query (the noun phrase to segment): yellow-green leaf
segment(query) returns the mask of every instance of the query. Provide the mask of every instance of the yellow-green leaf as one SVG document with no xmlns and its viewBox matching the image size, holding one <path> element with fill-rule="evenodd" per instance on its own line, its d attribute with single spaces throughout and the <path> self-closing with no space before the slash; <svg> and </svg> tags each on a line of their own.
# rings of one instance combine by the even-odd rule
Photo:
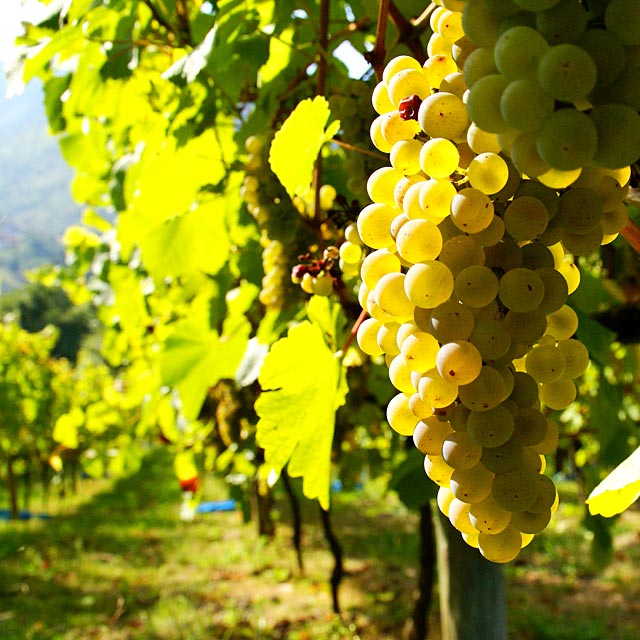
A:
<svg viewBox="0 0 640 640">
<path fill-rule="evenodd" d="M 288 462 L 288 473 L 294 477 L 303 477 L 303 494 L 310 499 L 317 499 L 325 510 L 329 505 L 331 446 L 335 423 L 335 412 L 344 402 L 346 388 L 341 372 L 341 363 L 327 346 L 319 327 L 306 321 L 289 329 L 287 337 L 276 342 L 265 359 L 259 378 L 263 392 L 254 407 L 260 419 L 257 426 L 257 442 L 265 451 L 265 466 L 268 474 L 277 476 Z"/>
<path fill-rule="evenodd" d="M 269 160 L 271 168 L 287 191 L 290 197 L 303 194 L 308 190 L 311 183 L 314 164 L 323 145 L 335 135 L 339 128 L 339 121 L 334 121 L 325 131 L 325 126 L 331 114 L 327 100 L 321 96 L 317 96 L 313 99 L 305 99 L 299 103 L 275 135 L 270 150 Z"/>
<path fill-rule="evenodd" d="M 76 407 L 67 413 L 60 416 L 56 422 L 53 431 L 53 439 L 65 447 L 71 449 L 76 449 L 78 446 L 78 429 L 84 422 L 84 414 L 80 408 Z"/>
<path fill-rule="evenodd" d="M 601 515 L 605 517 L 611 517 L 620 513 L 628 508 L 640 495 L 640 446 L 607 476 L 591 493 L 586 502 L 592 515 Z"/>
</svg>

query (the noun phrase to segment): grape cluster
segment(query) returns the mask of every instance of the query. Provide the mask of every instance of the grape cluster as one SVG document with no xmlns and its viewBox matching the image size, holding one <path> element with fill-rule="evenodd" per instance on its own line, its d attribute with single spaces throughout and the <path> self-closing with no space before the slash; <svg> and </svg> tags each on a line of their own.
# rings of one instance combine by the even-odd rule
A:
<svg viewBox="0 0 640 640">
<path fill-rule="evenodd" d="M 551 1 L 442 0 L 430 18 L 433 32 L 425 64 L 405 55 L 393 59 L 387 65 L 371 99 L 377 115 L 369 129 L 374 146 L 389 155 L 389 165 L 372 172 L 366 186 L 371 203 L 363 208 L 356 223 L 361 240 L 373 250 L 362 260 L 359 302 L 370 316 L 358 327 L 358 344 L 366 354 L 385 357 L 396 393 L 386 409 L 390 426 L 402 435 L 412 435 L 417 448 L 425 455 L 425 473 L 440 486 L 437 504 L 467 541 L 493 562 L 509 562 L 549 521 L 558 501 L 554 484 L 544 473 L 545 455 L 554 451 L 558 437 L 557 426 L 544 414 L 544 407 L 563 410 L 576 399 L 575 381 L 589 365 L 588 351 L 574 336 L 579 321 L 566 300 L 580 282 L 573 255 L 587 255 L 615 237 L 628 220 L 624 202 L 630 174 L 630 166 L 580 165 L 571 171 L 550 167 L 542 174 L 525 174 L 505 145 L 506 135 L 475 119 L 472 88 L 485 77 L 504 88 L 503 78 L 494 70 L 494 43 L 480 38 L 497 21 L 492 11 L 508 13 L 496 26 L 496 35 L 514 20 L 529 19 L 555 3 Z M 504 51 L 504 61 L 529 55 L 512 48 Z M 500 103 L 494 101 L 487 114 L 501 118 Z"/>
<path fill-rule="evenodd" d="M 250 135 L 244 143 L 247 153 L 245 177 L 241 189 L 241 194 L 249 213 L 256 221 L 260 230 L 260 242 L 262 249 L 263 277 L 259 300 L 266 308 L 277 311 L 282 309 L 291 293 L 288 289 L 290 285 L 290 269 L 293 260 L 291 256 L 297 254 L 293 245 L 295 237 L 291 219 L 295 220 L 297 216 L 286 193 L 268 167 L 268 146 L 262 138 Z"/>
<path fill-rule="evenodd" d="M 640 57 L 640 2 L 636 0 L 612 0 L 594 3 L 577 0 L 515 0 L 507 2 L 479 0 L 465 3 L 459 18 L 470 45 L 462 69 L 469 93 L 466 101 L 470 117 L 483 130 L 498 134 L 501 149 L 509 154 L 521 172 L 544 181 L 546 174 L 569 184 L 582 167 L 589 164 L 608 169 L 622 168 L 636 161 L 640 142 L 640 75 L 637 70 Z"/>
</svg>

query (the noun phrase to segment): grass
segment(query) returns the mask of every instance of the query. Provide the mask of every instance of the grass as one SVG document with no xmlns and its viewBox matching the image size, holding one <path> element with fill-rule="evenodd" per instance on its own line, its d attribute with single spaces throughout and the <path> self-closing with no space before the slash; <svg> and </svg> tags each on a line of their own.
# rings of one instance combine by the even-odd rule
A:
<svg viewBox="0 0 640 640">
<path fill-rule="evenodd" d="M 237 511 L 200 515 L 190 524 L 178 520 L 179 492 L 167 453 L 159 449 L 149 456 L 142 471 L 125 481 L 84 481 L 82 495 L 51 507 L 53 520 L 0 523 L 0 640 L 234 640 L 238 639 L 339 640 L 406 638 L 416 580 L 416 517 L 391 498 L 380 499 L 362 492 L 338 494 L 334 503 L 334 525 L 344 547 L 347 573 L 340 593 L 345 614 L 342 621 L 333 616 L 327 581 L 333 564 L 321 531 L 315 507 L 305 504 L 305 575 L 299 575 L 290 541 L 288 505 L 278 504 L 280 523 L 273 541 L 258 538 L 253 524 L 244 523 Z M 578 514 L 574 504 L 568 503 L 552 528 L 533 542 L 506 574 L 511 637 L 524 640 L 637 640 L 640 623 L 640 553 L 638 549 L 640 514 L 632 511 L 619 522 L 615 561 L 601 573 L 593 573 L 588 562 L 588 536 L 574 524 Z M 206 499 L 226 498 L 223 486 L 208 482 Z M 431 639 L 439 638 L 434 610 Z"/>
</svg>

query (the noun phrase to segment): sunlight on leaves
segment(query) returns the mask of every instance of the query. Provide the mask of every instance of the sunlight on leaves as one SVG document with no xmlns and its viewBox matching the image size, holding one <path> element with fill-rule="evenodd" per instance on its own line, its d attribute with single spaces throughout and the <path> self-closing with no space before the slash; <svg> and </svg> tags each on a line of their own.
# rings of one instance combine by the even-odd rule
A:
<svg viewBox="0 0 640 640">
<path fill-rule="evenodd" d="M 259 419 L 257 427 L 257 442 L 265 451 L 265 471 L 267 476 L 277 478 L 288 462 L 288 473 L 293 477 L 303 477 L 303 494 L 310 499 L 318 499 L 322 507 L 327 509 L 329 505 L 331 450 L 335 421 L 335 412 L 344 402 L 347 389 L 341 376 L 341 364 L 328 347 L 318 326 L 306 321 L 289 329 L 288 336 L 275 343 L 264 362 L 259 378 L 263 391 L 255 406 Z"/>
<path fill-rule="evenodd" d="M 605 517 L 611 517 L 625 511 L 640 495 L 640 448 L 638 448 L 609 474 L 591 493 L 586 502 L 592 515 L 601 515 Z"/>
<path fill-rule="evenodd" d="M 299 103 L 276 134 L 271 146 L 269 158 L 270 166 L 291 197 L 305 193 L 311 184 L 314 164 L 323 145 L 336 134 L 339 128 L 339 121 L 333 121 L 325 131 L 325 126 L 331 114 L 327 100 L 321 96 L 316 96 L 313 100 L 306 99 Z"/>
</svg>

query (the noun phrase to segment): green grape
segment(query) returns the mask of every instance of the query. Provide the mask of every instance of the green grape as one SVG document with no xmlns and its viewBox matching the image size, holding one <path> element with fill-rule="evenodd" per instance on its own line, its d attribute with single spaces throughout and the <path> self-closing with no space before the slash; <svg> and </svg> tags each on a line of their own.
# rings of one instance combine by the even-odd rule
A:
<svg viewBox="0 0 640 640">
<path fill-rule="evenodd" d="M 339 254 L 341 259 L 346 263 L 359 265 L 363 256 L 363 250 L 360 244 L 356 244 L 349 241 L 344 241 L 339 248 Z"/>
<path fill-rule="evenodd" d="M 376 284 L 381 277 L 388 273 L 397 272 L 401 272 L 401 264 L 398 256 L 387 249 L 383 248 L 372 252 L 365 257 L 361 265 L 361 277 L 364 283 L 369 290 L 373 290 Z"/>
<path fill-rule="evenodd" d="M 536 500 L 538 491 L 537 474 L 538 473 L 524 466 L 518 466 L 501 473 L 495 475 L 492 492 L 497 503 L 506 510 L 512 512 L 525 510 L 532 506 Z"/>
<path fill-rule="evenodd" d="M 463 74 L 457 71 L 456 72 L 450 73 L 443 78 L 438 87 L 439 91 L 450 93 L 462 98 L 462 97 L 467 89 Z"/>
<path fill-rule="evenodd" d="M 379 116 L 375 119 L 380 121 L 380 133 L 384 141 L 392 147 L 398 140 L 408 140 L 413 139 L 416 134 L 420 132 L 420 127 L 416 120 L 410 119 L 404 120 L 400 115 L 398 111 L 392 111 Z"/>
<path fill-rule="evenodd" d="M 556 111 L 543 123 L 536 136 L 536 148 L 543 161 L 554 169 L 562 171 L 576 170 L 587 164 L 593 159 L 599 146 L 599 133 L 593 119 L 582 112 L 572 108 L 563 108 Z M 541 179 L 545 174 L 537 177 Z"/>
<path fill-rule="evenodd" d="M 495 563 L 508 563 L 515 559 L 518 555 L 522 547 L 522 538 L 520 532 L 510 524 L 505 529 L 495 534 L 481 533 L 478 539 L 478 547 L 483 556 L 488 560 Z"/>
<path fill-rule="evenodd" d="M 472 440 L 483 447 L 488 448 L 497 447 L 506 443 L 511 437 L 514 431 L 514 418 L 510 411 L 502 404 L 496 404 L 491 408 L 480 411 L 472 410 L 467 421 L 467 430 Z"/>
<path fill-rule="evenodd" d="M 489 132 L 500 133 L 508 131 L 510 127 L 501 115 L 500 104 L 502 95 L 509 82 L 502 76 L 498 74 L 491 74 L 478 79 L 470 89 L 467 99 L 467 108 L 470 118 L 481 128 Z"/>
<path fill-rule="evenodd" d="M 468 340 L 476 346 L 484 361 L 494 361 L 499 359 L 506 354 L 511 345 L 511 338 L 509 333 L 501 322 L 496 319 L 485 319 L 476 321 L 472 332 Z"/>
<path fill-rule="evenodd" d="M 384 352 L 379 346 L 377 342 L 377 333 L 382 324 L 374 318 L 368 318 L 362 322 L 358 328 L 356 336 L 357 342 L 361 350 L 368 355 L 374 356 L 380 355 Z"/>
<path fill-rule="evenodd" d="M 450 480 L 450 487 L 456 499 L 466 503 L 472 504 L 480 502 L 491 495 L 493 478 L 493 473 L 487 470 L 483 465 L 478 463 L 474 467 L 461 469 L 456 468 L 453 473 Z M 481 451 L 483 447 L 478 447 Z M 466 435 L 464 434 L 455 434 L 458 435 Z"/>
<path fill-rule="evenodd" d="M 598 226 L 603 213 L 603 207 L 601 199 L 595 192 L 590 189 L 584 188 L 571 188 L 560 196 L 558 204 L 558 215 L 564 227 L 572 232 L 580 234 L 589 232 Z"/>
<path fill-rule="evenodd" d="M 482 265 L 485 261 L 485 252 L 482 247 L 478 244 L 474 238 L 464 235 L 457 235 L 445 241 L 439 257 L 439 261 L 448 267 L 451 273 L 455 276 L 466 267 L 474 265 Z"/>
<path fill-rule="evenodd" d="M 373 203 L 363 208 L 358 217 L 357 224 L 358 232 L 363 242 L 368 246 L 375 249 L 380 249 L 390 247 L 394 244 L 394 240 L 390 232 L 390 226 L 397 214 L 395 209 L 385 204 L 377 203 Z"/>
<path fill-rule="evenodd" d="M 401 55 L 395 57 L 388 62 L 383 70 L 382 81 L 387 87 L 392 77 L 399 72 L 405 69 L 412 69 L 421 71 L 421 64 L 414 58 L 408 55 Z"/>
<path fill-rule="evenodd" d="M 468 469 L 475 466 L 480 460 L 483 450 L 481 446 L 471 440 L 469 436 L 466 432 L 454 432 L 445 438 L 442 444 L 442 455 L 447 464 L 457 470 Z"/>
<path fill-rule="evenodd" d="M 437 31 L 449 41 L 453 42 L 464 35 L 464 31 L 462 25 L 462 16 L 460 12 L 446 9 L 437 22 L 436 28 L 433 31 Z"/>
<path fill-rule="evenodd" d="M 411 335 L 412 335 L 421 329 L 414 323 L 410 322 L 404 322 L 399 325 L 396 337 L 398 348 L 402 348 L 402 343 Z M 415 310 L 414 313 L 415 316 Z"/>
<path fill-rule="evenodd" d="M 494 55 L 497 69 L 508 81 L 534 77 L 538 64 L 549 48 L 547 41 L 539 32 L 532 28 L 525 26 L 514 26 L 501 34 L 495 44 Z"/>
<path fill-rule="evenodd" d="M 441 421 L 435 415 L 422 419 L 418 422 L 413 433 L 414 446 L 425 455 L 441 455 L 443 443 L 446 437 L 454 433 L 451 424 L 447 421 Z"/>
<path fill-rule="evenodd" d="M 442 138 L 432 138 L 423 144 L 419 156 L 420 167 L 425 174 L 435 179 L 443 179 L 447 178 L 457 169 L 460 157 L 458 151 L 455 145 L 449 140 Z"/>
<path fill-rule="evenodd" d="M 436 499 L 439 510 L 448 518 L 449 508 L 454 498 L 453 494 L 448 486 L 439 486 L 437 494 Z"/>
<path fill-rule="evenodd" d="M 461 386 L 459 390 L 459 399 L 465 406 L 475 412 L 486 412 L 492 409 L 497 409 L 498 406 L 507 396 L 504 379 L 498 370 L 485 364 L 482 368 L 477 378 L 471 383 Z M 497 411 L 499 417 L 501 412 Z"/>
<path fill-rule="evenodd" d="M 418 421 L 414 414 L 410 410 L 408 402 L 409 398 L 407 394 L 401 392 L 394 396 L 389 402 L 387 406 L 386 413 L 387 421 L 393 430 L 404 436 L 411 436 Z"/>
<path fill-rule="evenodd" d="M 464 62 L 463 69 L 463 76 L 466 84 L 469 89 L 480 79 L 486 76 L 497 73 L 492 48 L 480 47 L 472 51 L 468 56 Z"/>
<path fill-rule="evenodd" d="M 537 12 L 544 11 L 549 9 L 556 5 L 560 0 L 514 0 L 514 2 L 522 8 L 528 11 Z"/>
<path fill-rule="evenodd" d="M 395 206 L 394 190 L 397 183 L 404 175 L 392 167 L 381 167 L 373 172 L 370 176 L 367 182 L 367 191 L 370 198 L 374 203 L 381 203 L 390 206 Z"/>
<path fill-rule="evenodd" d="M 413 175 L 420 172 L 420 151 L 422 147 L 422 143 L 417 140 L 400 140 L 393 145 L 390 152 L 390 161 L 393 168 L 397 171 L 405 176 Z M 396 201 L 395 194 L 395 186 L 394 189 L 394 202 Z"/>
<path fill-rule="evenodd" d="M 413 392 L 409 398 L 409 407 L 411 411 L 418 419 L 422 420 L 426 418 L 433 417 L 434 411 L 432 407 L 423 401 L 418 392 Z"/>
<path fill-rule="evenodd" d="M 499 216 L 495 215 L 488 227 L 479 232 L 470 235 L 475 242 L 482 247 L 492 246 L 498 243 L 504 237 L 505 229 L 505 225 L 503 219 Z"/>
<path fill-rule="evenodd" d="M 449 520 L 454 527 L 463 534 L 469 534 L 473 535 L 477 533 L 476 529 L 472 525 L 469 517 L 470 503 L 466 503 L 458 499 L 454 496 L 449 504 L 448 513 Z"/>
<path fill-rule="evenodd" d="M 522 246 L 522 255 L 523 259 L 522 264 L 523 267 L 535 270 L 542 268 L 554 268 L 555 264 L 553 254 L 545 244 L 538 240 L 535 240 Z"/>
<path fill-rule="evenodd" d="M 455 401 L 458 394 L 458 389 L 457 385 L 443 378 L 435 367 L 422 374 L 420 378 L 418 386 L 418 392 L 423 400 L 435 408 L 443 408 L 448 406 Z"/>
<path fill-rule="evenodd" d="M 410 267 L 406 274 L 405 281 L 405 291 L 412 303 L 419 307 L 428 308 L 434 308 L 450 298 L 453 291 L 454 278 L 451 272 L 445 264 L 434 260 L 427 260 Z"/>
<path fill-rule="evenodd" d="M 384 311 L 377 303 L 375 299 L 375 291 L 370 291 L 367 296 L 364 308 L 370 316 L 376 319 L 383 324 L 387 322 L 396 321 L 398 320 L 398 318 Z"/>
<path fill-rule="evenodd" d="M 427 219 L 429 217 L 422 208 L 420 201 L 420 194 L 422 185 L 426 182 L 423 178 L 410 185 L 406 191 L 402 203 L 402 209 L 409 219 L 415 219 L 420 218 Z M 417 174 L 421 176 L 423 174 Z"/>
<path fill-rule="evenodd" d="M 546 173 L 550 168 L 539 155 L 536 145 L 537 132 L 533 131 L 520 133 L 513 142 L 509 151 L 512 161 L 517 168 L 523 174 L 529 177 L 535 177 Z"/>
<path fill-rule="evenodd" d="M 437 223 L 449 216 L 452 201 L 457 192 L 455 187 L 449 180 L 439 180 L 431 179 L 421 184 L 419 192 L 419 203 L 425 218 Z"/>
<path fill-rule="evenodd" d="M 564 372 L 566 364 L 564 356 L 561 351 L 555 346 L 546 346 L 540 345 L 533 348 L 527 355 L 525 359 L 525 366 L 526 372 L 534 378 L 539 383 L 550 383 L 560 379 Z"/>
<path fill-rule="evenodd" d="M 565 102 L 572 102 L 586 98 L 595 85 L 597 77 L 597 68 L 593 59 L 585 50 L 574 44 L 566 43 L 552 46 L 542 55 L 537 68 L 537 77 L 541 86 L 545 91 L 556 99 Z"/>
<path fill-rule="evenodd" d="M 554 98 L 544 91 L 535 78 L 522 78 L 511 81 L 504 90 L 500 99 L 500 109 L 503 119 L 512 127 L 522 132 L 536 131 L 553 112 L 555 105 Z"/>
<path fill-rule="evenodd" d="M 565 358 L 565 368 L 563 376 L 572 379 L 578 377 L 584 373 L 589 365 L 589 353 L 586 347 L 579 340 L 573 339 L 566 339 L 558 342 L 557 346 Z"/>
<path fill-rule="evenodd" d="M 583 34 L 587 28 L 588 20 L 587 12 L 582 4 L 573 0 L 560 0 L 554 7 L 536 14 L 536 27 L 539 33 L 552 45 L 570 42 L 576 42 Z"/>
<path fill-rule="evenodd" d="M 387 83 L 387 87 L 389 98 L 396 109 L 400 102 L 404 99 L 412 95 L 417 95 L 422 99 L 430 95 L 431 89 L 427 80 L 422 70 L 410 69 L 402 69 L 393 75 Z"/>
<path fill-rule="evenodd" d="M 514 371 L 514 388 L 509 398 L 514 401 L 520 409 L 533 407 L 538 402 L 538 385 L 534 378 L 527 373 L 522 371 Z"/>
<path fill-rule="evenodd" d="M 469 233 L 476 233 L 488 227 L 494 215 L 494 207 L 489 197 L 480 190 L 469 187 L 461 190 L 454 196 L 451 205 L 451 216 L 455 225 L 462 231 Z"/>
<path fill-rule="evenodd" d="M 462 24 L 465 35 L 473 42 L 480 47 L 492 47 L 498 38 L 500 22 L 498 18 L 491 13 L 488 6 L 487 0 L 475 0 L 472 2 L 466 2 L 462 14 Z"/>
<path fill-rule="evenodd" d="M 594 124 L 597 132 L 597 149 L 593 158 L 594 162 L 600 166 L 611 169 L 616 169 L 635 163 L 640 156 L 640 115 L 632 108 L 624 104 L 605 104 L 593 108 L 588 116 Z"/>
<path fill-rule="evenodd" d="M 526 345 L 531 345 L 538 341 L 543 335 L 547 327 L 547 318 L 544 313 L 538 308 L 527 312 L 521 312 L 509 311 L 504 318 L 504 325 L 511 335 L 512 343 L 522 343 Z"/>
<path fill-rule="evenodd" d="M 602 229 L 600 225 L 584 233 L 575 233 L 565 228 L 562 235 L 562 242 L 566 251 L 576 256 L 587 256 L 598 251 L 599 247 L 603 244 L 604 237 Z"/>
<path fill-rule="evenodd" d="M 377 84 L 372 93 L 372 105 L 375 111 L 380 115 L 396 110 L 389 97 L 388 91 L 385 83 L 381 81 Z"/>
<path fill-rule="evenodd" d="M 498 192 L 506 185 L 509 175 L 509 170 L 506 161 L 495 153 L 486 152 L 477 155 L 471 162 L 467 169 L 467 176 L 472 187 L 477 189 L 486 194 L 494 194 Z"/>
<path fill-rule="evenodd" d="M 496 298 L 499 286 L 499 282 L 497 277 L 490 268 L 480 265 L 471 265 L 461 270 L 456 276 L 454 282 L 454 293 L 459 302 L 471 308 L 480 308 L 487 305 Z"/>
<path fill-rule="evenodd" d="M 620 77 L 625 67 L 625 48 L 617 37 L 609 31 L 595 27 L 586 31 L 577 43 L 582 48 L 590 55 L 596 64 L 597 71 L 596 88 L 608 87 Z"/>
<path fill-rule="evenodd" d="M 475 154 L 488 153 L 492 153 L 496 154 L 500 153 L 501 149 L 496 133 L 490 133 L 483 130 L 478 127 L 475 122 L 472 122 L 467 129 L 466 141 Z"/>
<path fill-rule="evenodd" d="M 470 409 L 459 403 L 454 406 L 452 411 L 448 418 L 452 426 L 455 431 L 466 431 L 466 426 L 468 417 L 470 413 Z"/>
<path fill-rule="evenodd" d="M 530 534 L 537 534 L 544 530 L 549 523 L 551 516 L 551 510 L 548 509 L 539 513 L 533 513 L 529 511 L 517 511 L 512 514 L 512 519 L 511 523 L 519 532 Z"/>
<path fill-rule="evenodd" d="M 544 285 L 542 280 L 538 274 L 533 270 L 520 267 L 506 272 L 499 281 L 499 297 L 503 305 L 509 309 L 516 312 L 523 312 L 532 311 L 539 306 L 544 297 Z"/>
<path fill-rule="evenodd" d="M 382 276 L 375 285 L 374 294 L 374 298 L 377 305 L 385 312 L 391 316 L 406 319 L 411 318 L 413 314 L 414 305 L 405 292 L 405 275 L 402 273 L 389 273 Z"/>
<path fill-rule="evenodd" d="M 440 347 L 439 342 L 430 334 L 422 331 L 418 331 L 406 337 L 401 344 L 400 351 L 409 369 L 420 372 L 426 371 L 436 366 L 436 360 Z"/>
<path fill-rule="evenodd" d="M 429 87 L 435 89 L 439 89 L 442 91 L 448 91 L 442 85 L 444 79 L 450 75 L 458 73 L 458 68 L 455 62 L 450 55 L 450 44 L 446 44 L 446 51 L 435 55 L 430 55 L 425 62 L 423 66 L 423 73 Z M 451 91 L 448 93 L 455 93 L 460 96 L 464 91 L 458 93 Z M 427 96 L 419 96 L 422 98 Z"/>
<path fill-rule="evenodd" d="M 504 530 L 509 524 L 511 520 L 511 513 L 499 506 L 492 494 L 489 494 L 484 500 L 471 504 L 469 512 L 470 521 L 481 534 L 495 534 Z"/>
<path fill-rule="evenodd" d="M 515 195 L 516 198 L 523 196 L 531 196 L 536 198 L 544 203 L 550 219 L 554 218 L 558 209 L 558 195 L 556 191 L 538 182 L 531 180 L 523 180 L 520 184 Z"/>
<path fill-rule="evenodd" d="M 605 26 L 610 31 L 626 46 L 633 46 L 640 45 L 640 0 L 611 0 L 606 9 L 605 14 Z"/>
<path fill-rule="evenodd" d="M 440 486 L 449 486 L 451 476 L 453 473 L 454 469 L 448 465 L 440 455 L 433 455 L 427 454 L 425 457 L 424 468 L 427 475 L 434 483 Z"/>
<path fill-rule="evenodd" d="M 478 377 L 482 367 L 482 358 L 477 348 L 470 342 L 463 340 L 459 340 L 444 344 L 438 349 L 436 360 L 436 367 L 441 376 L 446 380 L 457 385 L 465 385 L 470 383 Z"/>
<path fill-rule="evenodd" d="M 546 435 L 547 431 L 547 420 L 543 413 L 532 407 L 520 408 L 514 417 L 515 425 L 514 432 L 514 436 L 523 446 L 531 446 L 540 443 Z"/>
<path fill-rule="evenodd" d="M 323 273 L 313 278 L 312 289 L 312 293 L 316 295 L 325 296 L 329 295 L 333 292 L 334 288 L 334 281 L 332 276 L 325 273 Z"/>
<path fill-rule="evenodd" d="M 537 180 L 544 185 L 557 190 L 562 189 L 569 186 L 577 180 L 583 168 L 579 167 L 571 170 L 561 170 L 553 168 L 537 177 Z"/>
<path fill-rule="evenodd" d="M 619 233 L 627 224 L 629 220 L 629 211 L 624 203 L 619 203 L 618 205 L 604 212 L 600 223 L 604 234 L 610 235 Z"/>
<path fill-rule="evenodd" d="M 580 272 L 578 267 L 575 263 L 574 259 L 570 256 L 565 255 L 563 262 L 560 266 L 556 267 L 559 272 L 564 276 L 567 281 L 569 292 L 569 294 L 573 293 L 579 285 L 580 279 Z"/>
<path fill-rule="evenodd" d="M 391 111 L 380 115 L 373 120 L 370 126 L 369 133 L 371 141 L 376 148 L 383 153 L 389 153 L 393 145 L 393 143 L 388 142 L 382 134 L 382 125 L 384 118 L 396 112 Z M 411 139 L 412 136 L 403 137 L 399 137 L 398 140 L 405 139 Z"/>
<path fill-rule="evenodd" d="M 542 474 L 538 474 L 537 481 L 537 486 L 538 494 L 536 500 L 532 506 L 528 508 L 528 511 L 535 514 L 540 513 L 552 508 L 557 498 L 557 491 L 553 482 L 549 477 Z"/>
<path fill-rule="evenodd" d="M 544 285 L 544 296 L 540 304 L 539 309 L 547 314 L 559 310 L 565 303 L 568 296 L 568 286 L 566 280 L 557 270 L 552 267 L 543 267 L 535 270 L 542 280 Z"/>
<path fill-rule="evenodd" d="M 517 241 L 529 241 L 533 240 L 541 235 L 547 227 L 549 219 L 548 212 L 543 202 L 531 196 L 522 196 L 513 200 L 507 207 L 504 214 L 504 221 L 507 232 Z"/>
<path fill-rule="evenodd" d="M 441 232 L 435 224 L 425 219 L 414 219 L 406 222 L 399 231 L 396 237 L 396 244 L 398 253 L 401 258 L 407 262 L 413 264 L 427 260 L 432 260 L 438 257 L 442 248 L 443 244 Z"/>
<path fill-rule="evenodd" d="M 457 340 L 467 340 L 472 333 L 474 326 L 474 317 L 470 310 L 466 307 L 453 300 L 448 300 L 434 308 L 429 318 L 429 329 L 435 338 L 441 343 L 451 342 Z"/>
<path fill-rule="evenodd" d="M 553 454 L 557 449 L 559 438 L 559 432 L 556 424 L 552 419 L 547 419 L 547 425 L 548 427 L 546 437 L 539 443 L 531 447 L 535 452 L 541 455 Z"/>
<path fill-rule="evenodd" d="M 475 44 L 470 41 L 465 35 L 454 42 L 451 47 L 451 55 L 459 68 L 463 69 L 465 62 L 473 51 L 477 48 Z"/>
<path fill-rule="evenodd" d="M 402 355 L 396 354 L 388 364 L 388 373 L 390 382 L 397 390 L 410 396 L 417 391 L 411 380 L 411 371 Z M 414 416 L 415 414 L 409 402 L 409 408 Z"/>
<path fill-rule="evenodd" d="M 578 318 L 576 313 L 572 308 L 567 305 L 563 305 L 558 311 L 552 313 L 547 316 L 547 324 L 546 333 L 554 337 L 559 342 L 571 338 L 577 330 L 578 326 Z"/>
<path fill-rule="evenodd" d="M 493 473 L 503 473 L 509 470 L 522 465 L 523 455 L 524 448 L 517 438 L 512 436 L 504 443 L 496 447 L 485 447 L 482 454 L 481 461 L 484 466 Z"/>
<path fill-rule="evenodd" d="M 564 409 L 570 405 L 575 400 L 577 393 L 575 385 L 571 379 L 563 378 L 550 383 L 540 385 L 540 399 L 542 403 L 551 409 L 559 410 Z"/>
<path fill-rule="evenodd" d="M 467 127 L 469 120 L 467 113 L 467 108 L 461 98 L 453 94 L 444 92 L 436 92 L 423 100 L 418 113 L 418 122 L 423 131 L 431 138 L 444 138 L 450 140 L 456 139 L 463 135 Z"/>
<path fill-rule="evenodd" d="M 485 263 L 487 266 L 494 267 L 502 271 L 507 271 L 522 266 L 522 250 L 513 239 L 506 237 L 499 243 L 485 249 Z"/>
<path fill-rule="evenodd" d="M 397 355 L 400 350 L 399 346 L 397 343 L 397 335 L 401 324 L 397 322 L 388 322 L 379 327 L 376 338 L 378 345 L 384 353 L 393 356 Z"/>
</svg>

